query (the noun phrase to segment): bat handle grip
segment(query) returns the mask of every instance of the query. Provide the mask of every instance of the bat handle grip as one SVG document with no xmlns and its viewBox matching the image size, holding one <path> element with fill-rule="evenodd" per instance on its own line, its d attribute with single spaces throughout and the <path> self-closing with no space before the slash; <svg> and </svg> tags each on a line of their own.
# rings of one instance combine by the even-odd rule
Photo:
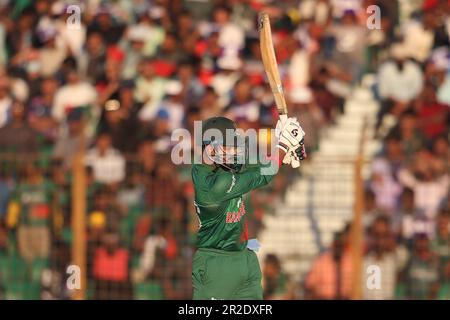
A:
<svg viewBox="0 0 450 320">
<path fill-rule="evenodd" d="M 279 114 L 279 120 L 280 118 L 282 125 L 283 123 L 283 126 L 286 121 L 288 117 L 287 114 Z"/>
</svg>

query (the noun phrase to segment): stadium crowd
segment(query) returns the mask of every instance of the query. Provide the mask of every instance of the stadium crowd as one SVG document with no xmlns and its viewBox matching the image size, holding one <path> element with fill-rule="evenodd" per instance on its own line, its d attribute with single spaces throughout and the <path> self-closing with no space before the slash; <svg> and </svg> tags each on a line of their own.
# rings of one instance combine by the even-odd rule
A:
<svg viewBox="0 0 450 320">
<path fill-rule="evenodd" d="M 334 123 L 352 89 L 367 71 L 378 75 L 373 90 L 381 106 L 377 123 L 377 138 L 383 140 L 383 148 L 373 162 L 371 179 L 366 184 L 364 223 L 366 228 L 364 265 L 380 264 L 383 274 L 382 290 L 364 291 L 364 298 L 450 298 L 450 276 L 448 111 L 450 102 L 449 44 L 450 22 L 448 0 L 409 1 L 375 0 L 234 0 L 224 1 L 164 0 L 72 1 L 50 0 L 0 1 L 0 296 L 9 299 L 68 299 L 71 293 L 65 286 L 73 241 L 71 218 L 74 157 L 83 149 L 86 170 L 87 228 L 88 299 L 191 299 L 191 262 L 197 229 L 189 165 L 175 165 L 171 160 L 171 132 L 179 127 L 193 131 L 193 122 L 217 115 L 229 116 L 242 128 L 274 128 L 277 115 L 261 62 L 257 26 L 257 12 L 263 9 L 270 13 L 278 61 L 291 113 L 301 119 L 309 154 L 319 147 L 320 133 Z M 277 255 L 268 255 L 263 264 L 265 298 L 345 299 L 351 297 L 348 228 L 337 234 L 331 248 L 318 256 L 301 286 L 292 286 Z M 272 213 L 274 204 L 295 176 L 281 172 L 269 187 L 259 190 L 246 199 L 250 218 L 250 235 L 256 237 L 263 226 L 263 215 Z M 367 28 L 369 5 L 380 6 L 380 29 Z M 74 2 L 80 8 L 81 16 L 71 6 Z"/>
</svg>

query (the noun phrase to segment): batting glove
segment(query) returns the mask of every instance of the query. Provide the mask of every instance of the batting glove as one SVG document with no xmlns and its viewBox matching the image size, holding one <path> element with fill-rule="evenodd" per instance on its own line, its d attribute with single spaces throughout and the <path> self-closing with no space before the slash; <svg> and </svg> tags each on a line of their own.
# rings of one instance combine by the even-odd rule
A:
<svg viewBox="0 0 450 320">
<path fill-rule="evenodd" d="M 275 130 L 275 134 L 278 139 L 277 147 L 281 149 L 287 154 L 289 150 L 294 151 L 300 146 L 300 142 L 304 139 L 305 134 L 299 123 L 296 118 L 292 117 L 284 121 L 284 124 L 280 119 L 278 122 Z"/>
</svg>

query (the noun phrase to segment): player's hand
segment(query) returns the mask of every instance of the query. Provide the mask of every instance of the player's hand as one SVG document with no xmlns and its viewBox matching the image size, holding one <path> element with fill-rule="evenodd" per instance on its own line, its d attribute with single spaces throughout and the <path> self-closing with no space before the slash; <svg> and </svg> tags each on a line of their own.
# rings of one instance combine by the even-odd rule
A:
<svg viewBox="0 0 450 320">
<path fill-rule="evenodd" d="M 297 149 L 293 150 L 291 150 L 287 153 L 285 155 L 283 159 L 283 163 L 286 164 L 290 165 L 294 168 L 298 168 L 300 166 L 300 162 L 305 159 L 306 159 L 307 156 L 306 151 L 304 145 L 304 141 L 303 139 Z"/>
<path fill-rule="evenodd" d="M 275 130 L 275 134 L 278 139 L 277 147 L 284 151 L 287 155 L 291 151 L 295 152 L 300 145 L 300 142 L 304 139 L 305 134 L 299 123 L 297 119 L 292 116 L 284 121 L 284 123 L 280 120 L 278 121 L 277 126 Z"/>
</svg>

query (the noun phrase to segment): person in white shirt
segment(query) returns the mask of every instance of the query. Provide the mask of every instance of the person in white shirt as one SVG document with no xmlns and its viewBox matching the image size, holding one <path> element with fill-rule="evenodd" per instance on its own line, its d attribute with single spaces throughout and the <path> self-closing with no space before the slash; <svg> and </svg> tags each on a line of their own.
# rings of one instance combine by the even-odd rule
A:
<svg viewBox="0 0 450 320">
<path fill-rule="evenodd" d="M 230 100 L 230 96 L 233 89 L 236 83 L 241 77 L 241 71 L 243 63 L 239 57 L 236 52 L 235 54 L 227 54 L 219 58 L 217 62 L 220 71 L 216 73 L 213 77 L 211 82 L 211 86 L 218 95 L 219 97 L 219 104 L 222 109 L 229 104 Z"/>
<path fill-rule="evenodd" d="M 135 86 L 134 96 L 137 102 L 145 104 L 139 113 L 139 119 L 143 121 L 150 121 L 156 118 L 158 107 L 164 96 L 166 84 L 167 80 L 156 75 L 152 59 L 144 59 L 140 65 L 139 75 L 136 81 Z"/>
<path fill-rule="evenodd" d="M 316 23 L 321 26 L 325 26 L 328 22 L 331 15 L 332 10 L 331 5 L 328 0 L 304 0 L 299 3 L 299 9 L 300 15 L 306 19 L 311 19 Z"/>
<path fill-rule="evenodd" d="M 50 25 L 49 27 L 38 31 L 39 39 L 45 44 L 42 48 L 38 50 L 37 59 L 39 66 L 39 73 L 43 76 L 53 76 L 61 67 L 65 58 L 67 57 L 67 51 L 66 47 L 57 45 L 56 38 L 58 36 L 58 32 L 56 28 Z"/>
<path fill-rule="evenodd" d="M 397 102 L 407 103 L 414 99 L 422 92 L 424 79 L 423 78 L 423 73 L 419 65 L 415 62 L 407 59 L 409 55 L 405 48 L 402 44 L 394 44 L 391 48 L 391 57 L 394 59 L 383 63 L 380 67 L 377 75 L 378 81 L 378 86 L 379 94 L 382 99 L 391 99 Z"/>
<path fill-rule="evenodd" d="M 182 83 L 177 80 L 171 80 L 167 82 L 166 91 L 166 97 L 160 105 L 160 111 L 163 110 L 167 113 L 168 117 L 168 122 L 169 128 L 167 129 L 171 132 L 176 129 L 182 127 L 184 116 L 185 118 L 185 107 L 182 103 L 182 98 L 181 94 L 183 89 Z"/>
<path fill-rule="evenodd" d="M 334 19 L 335 18 L 341 18 L 344 14 L 345 12 L 349 10 L 353 11 L 358 14 L 361 10 L 362 9 L 363 1 L 361 0 L 330 0 L 331 5 L 333 10 L 332 14 Z"/>
<path fill-rule="evenodd" d="M 444 162 L 434 159 L 428 159 L 418 155 L 416 160 L 417 162 L 413 172 L 405 168 L 401 169 L 398 174 L 399 181 L 405 186 L 414 190 L 416 207 L 424 211 L 426 216 L 431 219 L 435 217 L 441 203 L 445 198 L 449 191 L 450 179 L 448 174 L 445 170 Z M 434 168 L 437 166 L 440 166 L 444 168 Z M 423 162 L 425 158 L 426 163 Z"/>
<path fill-rule="evenodd" d="M 113 148 L 111 138 L 107 133 L 101 133 L 96 140 L 95 147 L 89 150 L 86 155 L 85 162 L 86 165 L 93 168 L 94 179 L 98 182 L 108 184 L 113 184 L 121 182 L 125 177 L 125 165 L 126 163 L 124 158 L 119 151 Z"/>
<path fill-rule="evenodd" d="M 76 70 L 71 70 L 67 76 L 67 84 L 63 86 L 56 92 L 52 109 L 52 115 L 58 122 L 64 122 L 68 111 L 76 107 L 89 107 L 94 110 L 93 106 L 95 105 L 97 97 L 97 93 L 94 87 L 90 83 L 81 81 L 79 76 Z"/>
<path fill-rule="evenodd" d="M 8 121 L 12 103 L 12 99 L 9 94 L 10 84 L 9 78 L 6 76 L 1 76 L 0 79 L 0 128 L 4 126 Z"/>
<path fill-rule="evenodd" d="M 412 57 L 421 63 L 425 62 L 429 58 L 435 39 L 434 28 L 435 30 L 437 20 L 435 14 L 430 10 L 424 10 L 421 21 L 412 19 L 403 25 L 401 29 L 401 33 L 404 39 L 405 48 Z"/>
<path fill-rule="evenodd" d="M 401 205 L 399 211 L 395 215 L 393 221 L 393 226 L 394 230 L 398 236 L 408 247 L 412 247 L 412 242 L 414 235 L 420 233 L 425 234 L 430 238 L 432 238 L 434 234 L 434 221 L 425 215 L 424 211 L 416 208 L 414 191 L 409 188 L 404 188 L 400 199 Z"/>
<path fill-rule="evenodd" d="M 394 137 L 389 137 L 386 142 L 386 151 L 384 155 L 375 159 L 372 165 L 372 178 L 370 184 L 370 189 L 374 192 L 377 206 L 383 211 L 388 212 L 392 212 L 397 207 L 397 200 L 402 191 L 402 186 L 395 178 L 396 171 L 395 170 L 402 161 L 403 155 L 401 144 L 398 138 Z"/>
<path fill-rule="evenodd" d="M 213 18 L 216 25 L 219 30 L 219 37 L 218 41 L 220 46 L 226 51 L 239 51 L 244 47 L 245 43 L 245 35 L 243 30 L 240 26 L 236 24 L 231 21 L 231 14 L 232 12 L 230 8 L 226 6 L 217 6 L 213 13 Z"/>
</svg>

